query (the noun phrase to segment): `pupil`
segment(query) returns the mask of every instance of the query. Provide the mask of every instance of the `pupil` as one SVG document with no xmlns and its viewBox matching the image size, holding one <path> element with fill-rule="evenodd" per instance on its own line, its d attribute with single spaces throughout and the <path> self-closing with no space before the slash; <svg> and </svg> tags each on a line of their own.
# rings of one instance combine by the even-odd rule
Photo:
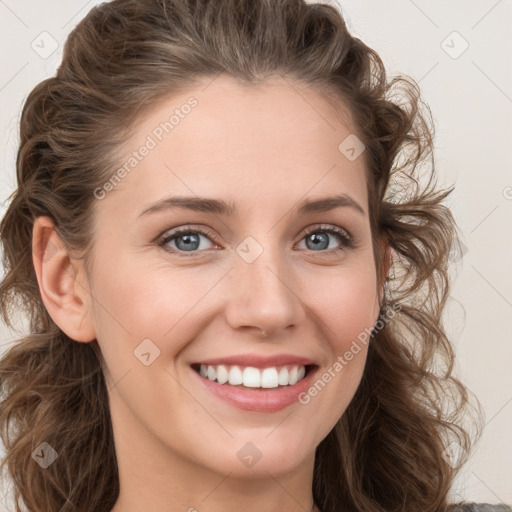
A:
<svg viewBox="0 0 512 512">
<path fill-rule="evenodd" d="M 318 244 L 326 243 L 325 248 L 328 246 L 328 238 L 326 233 L 322 233 L 318 234 L 319 233 L 314 233 L 310 236 L 313 243 L 313 247 L 314 247 L 318 248 Z"/>
<path fill-rule="evenodd" d="M 194 244 L 198 244 L 199 240 L 198 239 L 198 234 L 189 234 L 185 235 L 182 235 L 176 239 L 176 243 L 178 247 L 178 248 L 183 249 L 190 250 L 192 247 L 192 249 L 196 249 L 198 248 L 194 246 Z M 180 247 L 179 241 L 180 239 L 184 240 L 184 246 Z"/>
</svg>

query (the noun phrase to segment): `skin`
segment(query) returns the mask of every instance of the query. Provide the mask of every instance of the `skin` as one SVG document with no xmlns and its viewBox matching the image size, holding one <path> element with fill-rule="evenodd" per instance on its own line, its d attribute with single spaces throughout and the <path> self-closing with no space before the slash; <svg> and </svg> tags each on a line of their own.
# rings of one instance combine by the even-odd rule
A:
<svg viewBox="0 0 512 512">
<path fill-rule="evenodd" d="M 251 353 L 268 355 L 286 353 L 311 358 L 323 374 L 363 330 L 372 328 L 378 318 L 381 290 L 378 286 L 369 221 L 364 158 L 349 161 L 337 147 L 353 130 L 349 116 L 339 117 L 315 90 L 277 77 L 257 87 L 242 86 L 222 75 L 159 104 L 136 123 L 134 131 L 124 146 L 120 166 L 172 112 L 193 95 L 199 103 L 104 199 L 95 201 L 95 233 L 92 276 L 87 276 L 82 261 L 69 258 L 48 217 L 38 217 L 33 230 L 34 263 L 43 301 L 54 321 L 76 342 L 98 341 L 104 356 L 121 489 L 113 512 L 172 511 L 224 512 L 228 510 L 309 512 L 313 506 L 312 485 L 315 449 L 344 413 L 360 382 L 366 359 L 366 346 L 307 406 L 298 402 L 278 412 L 264 413 L 238 409 L 206 391 L 188 365 L 209 358 Z M 209 197 L 237 203 L 239 217 L 175 209 L 137 217 L 149 204 L 172 195 Z M 182 250 L 183 258 L 157 245 L 155 239 L 177 227 L 208 228 L 215 238 L 201 235 L 201 246 L 193 251 Z M 335 192 L 348 194 L 364 208 L 364 215 L 348 207 L 298 216 L 294 210 L 299 201 L 330 196 Z M 348 248 L 335 234 L 326 235 L 330 245 L 316 248 L 303 228 L 323 225 L 344 229 L 356 240 L 356 248 Z M 160 349 L 160 355 L 147 367 L 133 353 L 148 337 Z M 250 264 L 235 250 L 250 235 L 264 251 Z M 241 462 L 236 453 L 249 442 L 256 446 L 262 457 L 251 469 Z M 180 252 L 176 239 L 167 243 L 168 249 Z M 389 266 L 387 259 L 381 271 L 384 276 Z M 44 258 L 49 243 L 53 254 Z"/>
</svg>

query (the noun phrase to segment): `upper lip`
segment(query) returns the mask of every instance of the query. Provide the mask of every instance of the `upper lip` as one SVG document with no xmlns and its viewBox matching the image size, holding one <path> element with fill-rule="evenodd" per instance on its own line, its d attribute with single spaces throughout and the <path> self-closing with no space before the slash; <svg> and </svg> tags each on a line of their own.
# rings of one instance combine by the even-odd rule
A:
<svg viewBox="0 0 512 512">
<path fill-rule="evenodd" d="M 215 365 L 236 365 L 240 366 L 261 368 L 277 366 L 294 365 L 306 366 L 315 364 L 310 359 L 289 354 L 277 354 L 273 356 L 266 356 L 255 354 L 242 354 L 203 360 L 195 362 L 194 364 Z"/>
</svg>

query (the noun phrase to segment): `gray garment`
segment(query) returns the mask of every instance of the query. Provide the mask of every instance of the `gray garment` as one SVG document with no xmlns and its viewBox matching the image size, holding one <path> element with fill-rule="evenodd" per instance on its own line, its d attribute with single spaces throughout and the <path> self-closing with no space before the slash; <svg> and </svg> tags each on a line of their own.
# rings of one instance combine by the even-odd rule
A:
<svg viewBox="0 0 512 512">
<path fill-rule="evenodd" d="M 508 505 L 503 504 L 495 505 L 486 504 L 468 503 L 453 505 L 448 508 L 449 512 L 512 512 L 512 507 Z"/>
</svg>

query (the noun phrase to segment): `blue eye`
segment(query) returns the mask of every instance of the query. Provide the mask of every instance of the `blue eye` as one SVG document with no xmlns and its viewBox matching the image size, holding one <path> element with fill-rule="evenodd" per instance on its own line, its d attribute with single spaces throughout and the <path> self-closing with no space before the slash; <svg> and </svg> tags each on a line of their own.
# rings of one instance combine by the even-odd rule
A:
<svg viewBox="0 0 512 512">
<path fill-rule="evenodd" d="M 180 252 L 196 252 L 201 246 L 200 236 L 208 238 L 212 235 L 207 232 L 199 229 L 193 230 L 189 228 L 182 228 L 174 231 L 170 234 L 164 237 L 159 243 L 160 246 L 166 246 L 171 242 L 175 242 L 176 248 L 171 247 L 171 252 L 176 252 L 181 256 Z"/>
<path fill-rule="evenodd" d="M 345 230 L 331 226 L 314 226 L 306 229 L 301 240 L 306 240 L 306 247 L 313 252 L 325 253 L 330 254 L 355 248 L 355 243 L 351 235 Z M 201 236 L 211 241 L 214 240 L 214 236 L 210 231 L 202 229 L 193 229 L 189 227 L 177 229 L 162 237 L 157 244 L 165 250 L 181 257 L 190 257 L 202 252 L 207 249 L 201 242 Z M 333 237 L 337 238 L 340 245 L 339 247 L 329 247 L 330 239 Z M 170 246 L 173 242 L 174 247 Z"/>
<path fill-rule="evenodd" d="M 306 245 L 309 249 L 313 248 L 322 249 L 331 249 L 335 251 L 350 249 L 355 247 L 352 237 L 344 230 L 329 226 L 314 226 L 310 228 L 307 228 L 303 239 L 310 240 L 312 243 L 308 245 L 306 241 Z M 329 248 L 329 237 L 333 235 L 341 242 L 342 247 Z"/>
</svg>

